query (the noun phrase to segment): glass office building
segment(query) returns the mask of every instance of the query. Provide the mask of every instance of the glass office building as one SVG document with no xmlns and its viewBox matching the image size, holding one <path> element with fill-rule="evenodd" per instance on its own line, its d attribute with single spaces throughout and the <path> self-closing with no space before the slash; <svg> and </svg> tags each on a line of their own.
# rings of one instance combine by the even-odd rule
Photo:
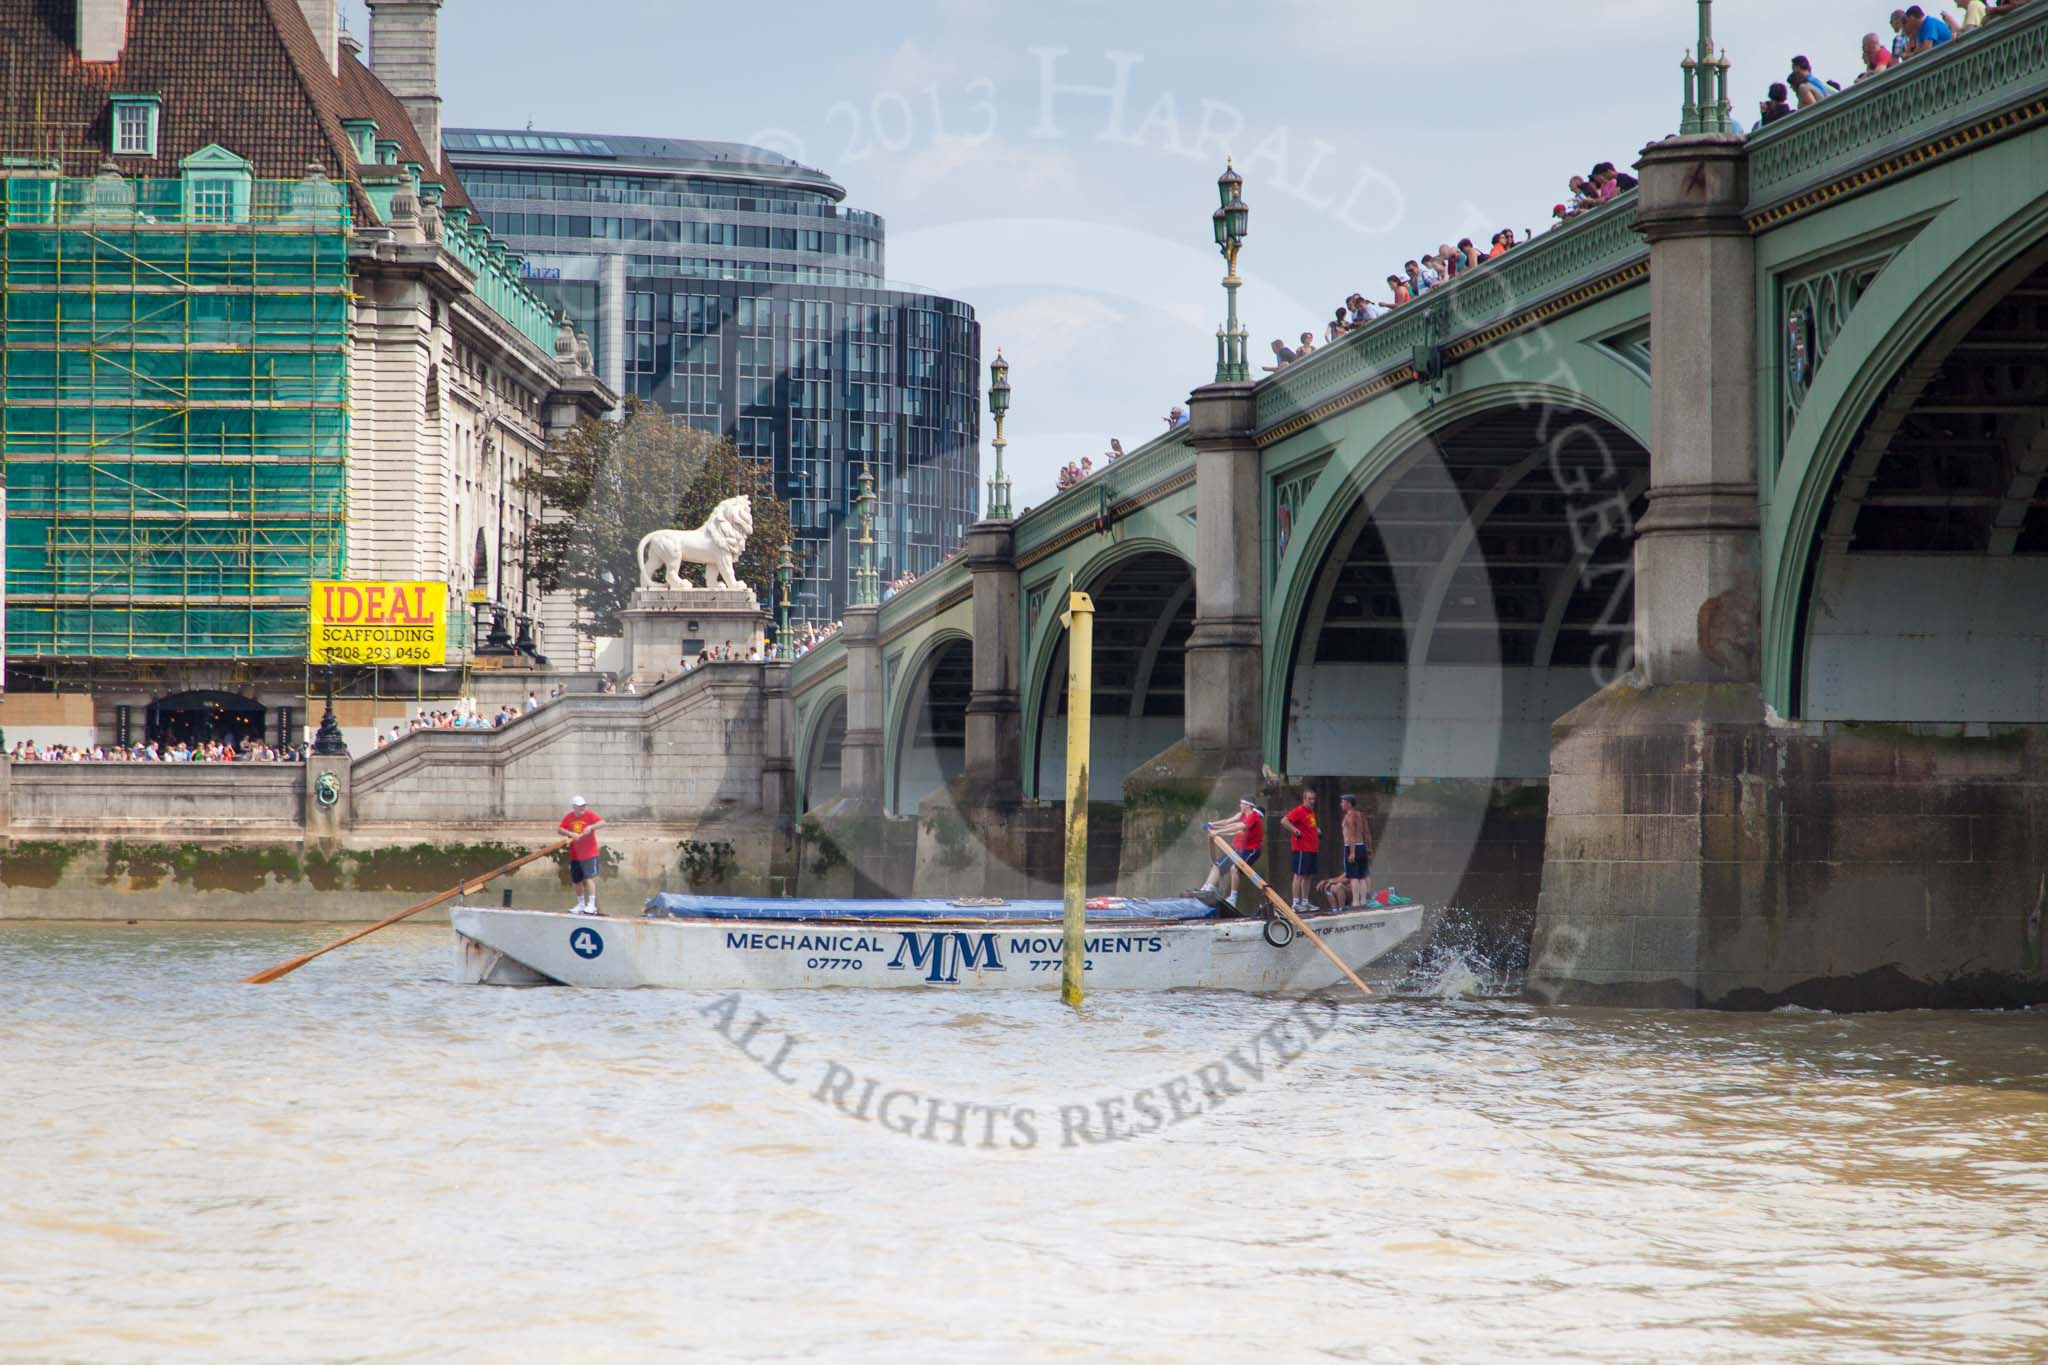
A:
<svg viewBox="0 0 2048 1365">
<path fill-rule="evenodd" d="M 835 619 L 849 598 L 849 542 L 859 536 L 856 498 L 863 461 L 875 476 L 877 562 L 882 581 L 932 568 L 978 516 L 979 328 L 969 305 L 886 283 L 882 218 L 842 206 L 845 191 L 828 177 L 769 151 L 735 143 L 518 130 L 450 129 L 443 134 L 446 155 L 490 229 L 524 258 L 528 282 L 567 310 L 591 336 L 598 374 L 617 391 L 656 402 L 695 427 L 729 437 L 744 454 L 773 467 L 776 488 L 791 506 L 799 559 L 795 614 L 805 620 Z"/>
</svg>

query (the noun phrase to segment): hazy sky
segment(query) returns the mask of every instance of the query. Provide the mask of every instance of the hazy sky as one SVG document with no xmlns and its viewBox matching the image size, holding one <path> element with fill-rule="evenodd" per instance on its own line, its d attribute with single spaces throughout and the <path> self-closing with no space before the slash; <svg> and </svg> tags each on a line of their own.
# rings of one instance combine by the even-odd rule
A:
<svg viewBox="0 0 2048 1365">
<path fill-rule="evenodd" d="M 1014 367 L 1009 456 L 1021 506 L 1045 498 L 1061 461 L 1100 452 L 1113 434 L 1130 447 L 1160 431 L 1163 413 L 1211 375 L 1223 302 L 1209 219 L 1226 149 L 1237 161 L 1251 209 L 1241 305 L 1257 356 L 1273 337 L 1317 329 L 1351 288 L 1369 288 L 1422 249 L 1506 226 L 1542 230 L 1568 176 L 1603 158 L 1621 163 L 1676 126 L 1681 57 L 1697 34 L 1694 0 L 1587 0 L 1554 6 L 1495 0 L 1404 7 L 1381 0 L 1266 0 L 1262 3 L 901 0 L 856 4 L 665 3 L 661 0 L 447 0 L 440 31 L 445 123 L 758 141 L 825 171 L 848 188 L 848 204 L 886 217 L 888 273 L 973 303 L 989 356 L 999 344 Z M 1883 0 L 1719 1 L 1714 26 L 1732 61 L 1736 113 L 1747 125 L 1766 86 L 1798 52 L 1844 85 L 1856 74 L 1861 33 L 1885 25 Z M 362 0 L 347 0 L 351 28 L 364 32 Z"/>
</svg>

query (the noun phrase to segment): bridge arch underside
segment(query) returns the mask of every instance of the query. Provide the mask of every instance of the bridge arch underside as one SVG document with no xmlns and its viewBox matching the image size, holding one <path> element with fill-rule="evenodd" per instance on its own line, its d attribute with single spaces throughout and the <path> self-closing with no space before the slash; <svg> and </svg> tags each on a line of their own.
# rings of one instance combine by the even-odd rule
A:
<svg viewBox="0 0 2048 1365">
<path fill-rule="evenodd" d="M 810 737 L 803 756 L 799 814 L 828 806 L 839 798 L 842 790 L 842 756 L 847 727 L 847 699 L 843 690 L 822 704 L 818 716 L 809 731 Z"/>
<path fill-rule="evenodd" d="M 973 646 L 970 639 L 955 634 L 937 642 L 914 663 L 900 723 L 894 729 L 897 747 L 887 806 L 892 814 L 915 814 L 921 801 L 956 780 L 964 772 L 967 709 L 972 693 Z"/>
<path fill-rule="evenodd" d="M 1808 553 L 1793 711 L 1812 720 L 2048 722 L 2048 423 L 2048 260 L 2013 281 L 1995 281 L 1962 303 L 1903 369 L 1864 419 L 1837 470 L 1830 499 Z"/>
<path fill-rule="evenodd" d="M 1195 620 L 1193 568 L 1179 556 L 1161 551 L 1144 551 L 1113 566 L 1080 588 L 1090 594 L 1095 608 L 1090 733 L 1090 791 L 1093 802 L 1122 802 L 1124 781 L 1135 768 L 1185 737 L 1185 648 Z M 1066 780 L 1068 650 L 1063 630 L 1047 659 L 1036 693 L 1039 710 L 1033 761 L 1040 799 L 1063 800 Z"/>
<path fill-rule="evenodd" d="M 1355 778 L 1546 780 L 1553 721 L 1628 667 L 1633 627 L 1632 529 L 1644 510 L 1650 457 L 1635 437 L 1602 416 L 1550 407 L 1481 412 L 1422 438 L 1354 501 L 1324 557 L 1291 636 L 1280 757 L 1283 772 Z"/>
</svg>

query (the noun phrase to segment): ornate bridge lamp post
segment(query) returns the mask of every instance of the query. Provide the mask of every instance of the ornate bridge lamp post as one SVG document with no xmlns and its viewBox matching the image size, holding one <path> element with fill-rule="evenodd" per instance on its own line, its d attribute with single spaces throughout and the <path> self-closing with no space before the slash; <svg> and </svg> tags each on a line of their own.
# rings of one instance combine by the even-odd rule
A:
<svg viewBox="0 0 2048 1365">
<path fill-rule="evenodd" d="M 995 424 L 995 434 L 992 444 L 994 452 L 994 474 L 989 483 L 989 497 L 986 515 L 989 520 L 1008 520 L 1012 518 L 1011 481 L 1004 475 L 1003 456 L 1006 444 L 1003 432 L 1003 423 L 1010 406 L 1011 388 L 1008 379 L 1009 368 L 999 348 L 990 368 L 990 384 L 988 394 L 988 408 Z"/>
<path fill-rule="evenodd" d="M 789 542 L 785 541 L 781 550 L 777 572 L 777 579 L 780 590 L 778 606 L 776 641 L 776 658 L 787 661 L 796 657 L 790 631 L 791 587 L 793 576 L 793 562 Z"/>
<path fill-rule="evenodd" d="M 330 660 L 325 665 L 325 709 L 311 746 L 311 753 L 322 756 L 349 756 L 349 750 L 334 713 L 334 696 L 335 668 Z"/>
<path fill-rule="evenodd" d="M 1699 37 L 1696 59 L 1690 52 L 1682 63 L 1685 96 L 1679 131 L 1681 135 L 1727 134 L 1734 132 L 1727 86 L 1729 64 L 1724 54 L 1717 53 L 1711 31 L 1711 0 L 1699 0 Z"/>
<path fill-rule="evenodd" d="M 858 566 L 855 572 L 851 596 L 853 606 L 872 606 L 880 603 L 879 583 L 875 565 L 873 527 L 876 498 L 873 480 L 868 462 L 863 458 L 856 502 L 860 510 L 861 537 L 854 543 L 858 548 Z"/>
<path fill-rule="evenodd" d="M 1217 180 L 1220 205 L 1212 214 L 1214 239 L 1227 264 L 1227 273 L 1223 281 L 1227 297 L 1227 322 L 1217 333 L 1217 365 L 1215 379 L 1217 383 L 1248 382 L 1247 333 L 1238 320 L 1237 294 L 1241 281 L 1237 272 L 1238 256 L 1248 229 L 1248 207 L 1241 195 L 1242 179 L 1226 159 L 1226 170 Z"/>
</svg>

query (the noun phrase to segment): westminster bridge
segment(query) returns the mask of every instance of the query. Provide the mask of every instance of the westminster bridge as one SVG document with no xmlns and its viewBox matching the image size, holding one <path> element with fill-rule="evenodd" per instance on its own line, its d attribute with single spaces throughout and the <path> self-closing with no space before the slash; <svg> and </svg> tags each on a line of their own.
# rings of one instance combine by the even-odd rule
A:
<svg viewBox="0 0 2048 1365">
<path fill-rule="evenodd" d="M 1379 832 L 1385 878 L 1451 903 L 1535 914 L 1531 988 L 1557 998 L 1720 1003 L 1906 1003 L 2039 997 L 2048 806 L 2048 20 L 2044 4 L 1750 136 L 1694 132 L 1646 148 L 1638 189 L 1435 289 L 1261 382 L 1208 382 L 1189 396 L 1190 420 L 1024 515 L 972 527 L 961 554 L 882 603 L 849 609 L 840 632 L 790 671 L 797 811 L 915 828 L 915 886 L 943 886 L 948 866 L 988 888 L 1033 861 L 1020 842 L 1063 792 L 1066 592 L 1090 592 L 1097 608 L 1091 775 L 1130 891 L 1177 889 L 1200 873 L 1198 816 L 1224 814 L 1242 788 L 1360 792 Z M 1688 108 L 1689 126 L 1715 126 L 1704 100 Z"/>
</svg>

